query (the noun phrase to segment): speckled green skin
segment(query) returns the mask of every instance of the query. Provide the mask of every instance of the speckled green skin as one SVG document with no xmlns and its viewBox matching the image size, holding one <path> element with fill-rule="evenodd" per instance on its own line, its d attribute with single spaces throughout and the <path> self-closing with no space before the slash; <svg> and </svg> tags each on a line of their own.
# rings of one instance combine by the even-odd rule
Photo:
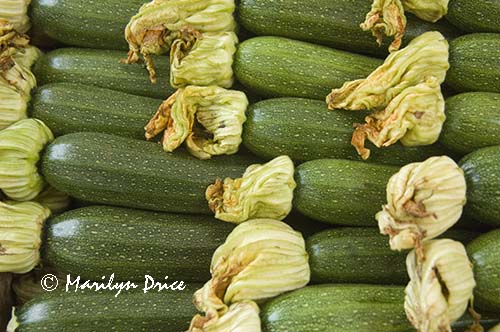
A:
<svg viewBox="0 0 500 332">
<path fill-rule="evenodd" d="M 56 83 L 43 86 L 35 90 L 31 103 L 31 116 L 41 120 L 50 127 L 55 136 L 76 132 L 99 132 L 140 139 L 144 139 L 144 127 L 152 117 L 163 100 L 133 95 L 117 91 L 80 84 L 60 83 Z"/>
<path fill-rule="evenodd" d="M 448 12 L 445 18 L 454 25 L 462 30 L 470 33 L 477 32 L 500 32 L 500 25 L 497 20 L 500 16 L 500 1 L 496 0 L 450 0 L 448 6 Z"/>
<path fill-rule="evenodd" d="M 446 100 L 446 116 L 447 118 L 440 136 L 439 141 L 449 149 L 463 155 L 484 147 L 496 145 L 500 145 L 500 93 L 480 92 L 470 92 L 461 94 L 451 97 Z"/>
<path fill-rule="evenodd" d="M 464 172 L 467 184 L 467 202 L 464 210 L 466 214 L 477 220 L 497 227 L 500 226 L 500 145 L 499 146 L 487 147 L 476 151 L 466 156 L 460 161 L 460 165 Z"/>
<path fill-rule="evenodd" d="M 233 177 L 241 177 L 248 165 L 261 162 L 245 155 L 216 157 L 211 160 L 199 160 L 181 149 L 172 153 L 164 152 L 160 144 L 99 133 L 74 133 L 57 138 L 46 150 L 42 157 L 41 167 L 43 175 L 47 182 L 59 190 L 79 199 L 90 202 L 169 212 L 212 214 L 205 198 L 205 189 L 218 178 Z"/>
<path fill-rule="evenodd" d="M 232 224 L 221 222 L 207 216 L 193 215 L 170 214 L 115 207 L 92 206 L 67 212 L 50 220 L 46 227 L 46 237 L 44 255 L 44 261 L 58 270 L 88 280 L 101 280 L 102 275 L 109 276 L 115 272 L 115 279 L 122 281 L 143 281 L 146 273 L 157 279 L 162 281 L 167 275 L 171 281 L 178 280 L 204 282 L 210 278 L 209 269 L 212 255 L 216 248 L 222 244 L 233 228 Z"/>
<path fill-rule="evenodd" d="M 57 291 L 44 294 L 27 303 L 16 312 L 20 325 L 15 331 L 20 332 L 61 331 L 83 332 L 109 331 L 124 332 L 136 332 L 140 331 L 149 332 L 184 331 L 188 329 L 190 320 L 197 311 L 192 304 L 192 295 L 197 285 L 191 285 L 183 291 L 168 291 L 143 293 L 141 289 L 144 285 L 139 284 L 139 288 L 135 290 L 124 291 L 115 298 L 115 291 L 104 291 L 97 293 L 93 291 L 75 292 L 61 292 Z"/>
<path fill-rule="evenodd" d="M 238 15 L 239 22 L 248 30 L 258 35 L 279 36 L 311 42 L 349 51 L 384 57 L 388 54 L 388 49 L 391 39 L 385 38 L 384 43 L 380 47 L 370 32 L 363 31 L 359 26 L 365 19 L 366 14 L 370 11 L 373 0 L 307 0 L 303 1 L 289 0 L 240 0 Z M 441 21 L 435 24 L 423 21 L 410 14 L 407 18 L 407 26 L 404 41 L 405 45 L 414 38 L 428 31 L 439 31 L 449 38 L 453 38 L 458 35 L 458 31 L 448 23 Z"/>
<path fill-rule="evenodd" d="M 310 218 L 332 224 L 352 226 L 371 226 L 376 227 L 375 215 L 386 202 L 386 186 L 390 177 L 397 172 L 399 168 L 395 166 L 371 164 L 364 162 L 335 159 L 321 159 L 304 163 L 296 168 L 295 179 L 297 183 L 297 187 L 294 193 L 294 206 L 297 210 Z"/>
<path fill-rule="evenodd" d="M 480 33 L 462 36 L 450 42 L 450 68 L 447 74 L 446 83 L 458 92 L 475 91 L 500 92 L 500 34 L 490 33 Z"/>
<path fill-rule="evenodd" d="M 467 246 L 467 251 L 473 263 L 474 269 L 474 274 L 477 285 L 474 291 L 474 302 L 478 309 L 485 311 L 495 312 L 500 313 L 500 228 L 480 236 Z"/>
<path fill-rule="evenodd" d="M 234 68 L 236 77 L 243 85 L 261 95 L 268 97 L 277 97 L 281 96 L 300 97 L 324 100 L 333 88 L 337 88 L 341 86 L 347 81 L 364 78 L 383 62 L 380 60 L 361 55 L 331 49 L 326 47 L 280 37 L 255 37 L 240 44 L 236 53 Z"/>
<path fill-rule="evenodd" d="M 306 240 L 306 244 L 311 270 L 311 280 L 316 283 L 354 283 L 406 285 L 409 279 L 407 273 L 405 261 L 407 253 L 390 250 L 387 237 L 381 236 L 377 227 L 364 228 L 360 227 L 352 228 L 346 227 L 327 230 L 313 235 Z M 440 236 L 444 238 L 450 238 L 467 243 L 479 235 L 475 232 L 460 230 L 451 230 Z"/>
<path fill-rule="evenodd" d="M 120 60 L 126 58 L 126 53 L 119 51 L 102 50 L 71 48 L 62 48 L 50 52 L 40 57 L 33 69 L 39 86 L 49 83 L 64 82 L 91 85 L 143 96 L 164 99 L 171 95 L 176 90 L 171 87 L 169 82 L 170 64 L 167 56 L 156 57 L 154 61 L 158 79 L 158 84 L 152 84 L 144 64 L 121 64 Z"/>
<path fill-rule="evenodd" d="M 325 101 L 289 97 L 264 100 L 252 105 L 247 112 L 247 120 L 244 125 L 243 142 L 248 149 L 257 155 L 267 159 L 271 159 L 281 155 L 287 155 L 297 161 L 305 161 L 326 158 L 361 160 L 351 143 L 354 123 L 363 123 L 366 112 L 328 111 Z M 411 162 L 422 161 L 432 156 L 446 154 L 439 145 L 411 148 L 397 144 L 381 149 L 369 144 L 372 152 L 370 156 L 369 162 L 402 166 Z"/>
<path fill-rule="evenodd" d="M 415 331 L 406 318 L 403 306 L 404 300 L 404 287 L 397 286 L 338 284 L 326 284 L 306 287 L 280 296 L 263 305 L 261 309 L 261 318 L 263 326 L 263 332 L 309 332 L 313 331 L 334 332 L 408 332 Z M 453 332 L 463 332 L 474 321 L 467 315 L 453 324 Z M 481 322 L 486 328 L 500 321 L 497 315 L 483 315 Z"/>
<path fill-rule="evenodd" d="M 71 0 L 32 0 L 30 16 L 32 20 L 34 29 L 64 44 L 83 47 L 107 49 L 128 50 L 128 46 L 124 34 L 125 28 L 131 17 L 137 13 L 142 4 L 149 2 L 145 0 L 129 0 L 125 2 L 120 0 L 97 0 L 91 1 Z"/>
</svg>

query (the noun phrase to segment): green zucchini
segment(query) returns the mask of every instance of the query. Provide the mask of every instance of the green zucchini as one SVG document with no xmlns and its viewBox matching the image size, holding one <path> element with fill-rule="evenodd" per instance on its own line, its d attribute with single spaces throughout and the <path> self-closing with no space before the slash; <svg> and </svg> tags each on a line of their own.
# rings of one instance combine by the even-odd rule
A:
<svg viewBox="0 0 500 332">
<path fill-rule="evenodd" d="M 467 251 L 472 261 L 474 268 L 474 273 L 477 284 L 474 293 L 474 302 L 479 310 L 496 312 L 500 314 L 500 228 L 480 236 L 467 246 Z"/>
<path fill-rule="evenodd" d="M 313 219 L 332 224 L 352 226 L 376 226 L 375 215 L 386 201 L 386 186 L 390 177 L 398 171 L 398 167 L 386 165 L 370 164 L 362 162 L 336 159 L 320 159 L 304 163 L 297 167 L 295 178 L 297 185 L 294 194 L 294 207 L 303 214 Z"/>
<path fill-rule="evenodd" d="M 386 38 L 380 47 L 371 34 L 362 30 L 359 26 L 365 19 L 366 14 L 370 11 L 373 0 L 307 0 L 303 1 L 289 0 L 274 1 L 270 0 L 241 0 L 238 9 L 238 20 L 248 30 L 258 35 L 280 36 L 324 45 L 353 52 L 386 57 L 391 39 Z M 438 30 L 451 39 L 459 34 L 457 30 L 445 22 L 441 21 L 435 24 L 423 21 L 410 14 L 407 18 L 407 26 L 404 41 L 405 45 L 414 38 L 428 31 Z"/>
<path fill-rule="evenodd" d="M 236 178 L 241 176 L 249 165 L 260 162 L 252 157 L 241 155 L 236 155 L 205 160 L 200 160 L 181 150 L 171 153 L 164 152 L 160 144 L 99 133 L 73 133 L 58 138 L 48 146 L 42 157 L 41 168 L 45 180 L 59 190 L 79 199 L 90 202 L 170 212 L 211 214 L 205 195 L 206 188 L 218 178 Z"/>
<path fill-rule="evenodd" d="M 87 2 L 84 6 L 80 0 L 33 0 L 31 6 L 31 17 L 34 30 L 39 34 L 43 34 L 64 44 L 83 47 L 106 49 L 129 50 L 124 34 L 125 28 L 131 18 L 147 0 L 129 0 L 125 2 L 118 0 L 101 0 L 97 3 Z"/>
<path fill-rule="evenodd" d="M 445 18 L 454 25 L 462 30 L 470 33 L 477 32 L 500 32 L 500 26 L 498 23 L 498 18 L 500 15 L 500 2 L 495 0 L 491 1 L 465 0 L 451 0 L 448 5 L 448 12 Z"/>
<path fill-rule="evenodd" d="M 176 291 L 166 290 L 159 292 L 151 290 L 144 294 L 142 290 L 144 284 L 136 283 L 139 287 L 134 290 L 125 290 L 115 297 L 116 291 L 103 291 L 97 292 L 90 290 L 76 292 L 72 289 L 68 292 L 58 291 L 47 293 L 33 299 L 16 311 L 17 320 L 19 325 L 15 331 L 20 332 L 59 331 L 85 332 L 106 331 L 134 332 L 143 331 L 147 332 L 162 331 L 184 331 L 188 329 L 191 318 L 196 314 L 196 310 L 192 303 L 192 295 L 197 285 L 191 285 L 182 291 Z"/>
<path fill-rule="evenodd" d="M 500 92 L 500 34 L 490 33 L 479 33 L 462 36 L 450 42 L 450 55 L 449 60 L 450 64 L 450 68 L 447 74 L 446 83 L 458 92 L 475 91 L 496 92 Z"/>
<path fill-rule="evenodd" d="M 271 159 L 281 155 L 287 155 L 297 161 L 305 161 L 326 158 L 361 160 L 355 149 L 351 144 L 354 123 L 362 123 L 365 116 L 365 112 L 329 111 L 324 101 L 298 98 L 276 98 L 258 102 L 250 106 L 247 112 L 247 120 L 244 125 L 243 138 L 244 145 L 255 154 L 266 159 Z M 399 143 L 386 148 L 376 148 L 372 146 L 372 153 L 369 160 L 371 162 L 401 166 L 411 162 L 422 161 L 432 156 L 446 154 L 445 150 L 441 146 L 437 145 L 422 147 L 404 147 Z"/>
<path fill-rule="evenodd" d="M 170 85 L 170 66 L 168 57 L 161 56 L 154 59 L 158 78 L 158 84 L 151 84 L 145 65 L 133 65 L 121 64 L 120 60 L 126 58 L 126 53 L 121 51 L 86 49 L 72 48 L 62 48 L 47 53 L 38 60 L 33 69 L 39 86 L 50 83 L 63 82 L 91 85 L 143 96 L 165 99 L 176 91 Z"/>
<path fill-rule="evenodd" d="M 355 283 L 378 284 L 390 284 L 405 285 L 409 280 L 405 263 L 407 252 L 400 252 L 391 250 L 386 237 L 380 235 L 378 228 L 372 227 L 368 228 L 360 227 L 354 228 L 344 227 L 326 230 L 313 235 L 306 239 L 306 244 L 311 270 L 311 280 L 316 283 Z M 466 243 L 478 236 L 477 232 L 452 229 L 444 234 L 440 238 L 451 238 Z"/>
<path fill-rule="evenodd" d="M 453 151 L 463 155 L 484 147 L 496 145 L 500 145 L 500 93 L 480 92 L 470 92 L 461 94 L 451 97 L 446 100 L 446 114 L 447 118 L 440 136 L 439 141 L 446 147 Z"/>
<path fill-rule="evenodd" d="M 117 91 L 79 84 L 65 83 L 52 83 L 36 89 L 31 102 L 31 116 L 41 120 L 50 127 L 55 136 L 76 132 L 99 132 L 140 139 L 144 139 L 144 127 L 153 116 L 163 100 L 133 95 Z"/>
<path fill-rule="evenodd" d="M 466 156 L 460 161 L 460 165 L 464 171 L 467 184 L 467 203 L 465 207 L 465 214 L 477 220 L 497 227 L 500 226 L 500 166 L 499 162 L 500 158 L 500 144 L 499 146 L 487 147 L 476 151 Z"/>
<path fill-rule="evenodd" d="M 144 281 L 144 275 L 151 275 L 154 279 L 163 280 L 168 275 L 170 280 L 194 281 L 203 282 L 210 278 L 209 268 L 213 252 L 222 244 L 233 228 L 231 224 L 219 222 L 209 216 L 170 214 L 114 207 L 92 206 L 66 212 L 50 220 L 46 227 L 45 249 L 43 256 L 44 261 L 58 270 L 86 280 L 101 280 L 101 276 L 109 276 L 114 273 L 116 281 Z"/>
<path fill-rule="evenodd" d="M 234 68 L 235 74 L 239 81 L 246 87 L 265 97 L 277 97 L 281 96 L 300 97 L 324 100 L 333 88 L 339 88 L 347 81 L 364 78 L 381 64 L 381 60 L 365 56 L 332 49 L 326 47 L 280 37 L 255 37 L 240 44 L 236 53 Z"/>
<path fill-rule="evenodd" d="M 349 332 L 411 332 L 415 330 L 407 320 L 403 306 L 404 298 L 404 287 L 397 286 L 338 284 L 325 284 L 306 287 L 280 296 L 264 304 L 261 310 L 261 318 L 264 332 L 308 332 L 315 331 L 334 332 L 338 331 Z M 453 325 L 453 332 L 464 331 L 473 321 L 467 314 Z M 484 315 L 481 322 L 486 328 L 500 321 L 497 315 L 488 316 Z"/>
</svg>

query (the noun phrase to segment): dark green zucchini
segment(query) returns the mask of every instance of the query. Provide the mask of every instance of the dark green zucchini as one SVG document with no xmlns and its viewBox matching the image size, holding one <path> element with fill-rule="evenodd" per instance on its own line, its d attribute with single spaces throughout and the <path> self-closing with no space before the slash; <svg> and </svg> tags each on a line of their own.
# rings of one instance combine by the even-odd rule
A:
<svg viewBox="0 0 500 332">
<path fill-rule="evenodd" d="M 365 20 L 365 16 L 369 12 L 373 1 L 369 0 L 305 0 L 301 1 L 291 0 L 241 0 L 238 9 L 238 20 L 247 29 L 258 35 L 280 36 L 300 40 L 321 44 L 358 53 L 380 56 L 387 56 L 390 39 L 386 38 L 382 46 L 379 46 L 371 34 L 362 30 L 359 25 Z M 428 31 L 438 30 L 451 39 L 458 35 L 458 31 L 447 23 L 442 21 L 434 24 L 423 21 L 410 14 L 407 18 L 407 25 L 404 41 L 405 45 L 414 38 Z"/>
<path fill-rule="evenodd" d="M 495 92 L 500 93 L 500 34 L 490 33 L 479 33 L 462 36 L 450 42 L 450 68 L 447 74 L 446 83 L 458 92 L 475 91 Z"/>
<path fill-rule="evenodd" d="M 152 117 L 162 102 L 162 100 L 133 95 L 117 91 L 79 84 L 63 83 L 55 83 L 46 85 L 36 89 L 31 101 L 31 116 L 41 120 L 48 126 L 56 136 L 77 132 L 99 132 L 140 139 L 144 139 L 144 127 Z"/>
<path fill-rule="evenodd" d="M 240 177 L 248 166 L 259 161 L 251 157 L 242 155 L 226 156 L 209 160 L 200 160 L 181 150 L 170 153 L 164 152 L 160 144 L 99 133 L 73 133 L 58 138 L 48 146 L 42 157 L 41 169 L 46 181 L 59 190 L 79 199 L 90 202 L 170 212 L 211 214 L 205 195 L 206 188 L 218 178 Z"/>
<path fill-rule="evenodd" d="M 151 290 L 145 294 L 142 290 L 144 284 L 136 283 L 139 287 L 134 290 L 125 290 L 115 297 L 116 291 L 105 291 L 95 292 L 91 290 L 76 292 L 72 289 L 68 292 L 59 291 L 45 294 L 32 300 L 15 312 L 19 325 L 15 332 L 65 331 L 82 332 L 110 331 L 129 332 L 136 332 L 140 331 L 149 332 L 184 331 L 188 329 L 191 318 L 196 314 L 196 310 L 192 303 L 192 295 L 197 285 L 191 285 L 182 291 L 165 290 L 161 292 Z"/>
<path fill-rule="evenodd" d="M 119 63 L 127 54 L 121 51 L 69 48 L 62 48 L 47 53 L 38 60 L 33 69 L 39 86 L 49 83 L 64 82 L 91 85 L 143 96 L 164 99 L 176 91 L 170 85 L 170 68 L 169 59 L 166 55 L 158 57 L 154 60 L 158 78 L 158 84 L 151 84 L 145 65 L 134 64 L 130 65 Z"/>
<path fill-rule="evenodd" d="M 320 232 L 307 238 L 306 244 L 311 270 L 311 280 L 316 283 L 355 283 L 378 284 L 390 284 L 405 285 L 409 280 L 405 263 L 407 252 L 391 251 L 387 238 L 381 235 L 377 227 L 366 228 L 358 227 L 356 228 L 336 228 Z M 440 236 L 444 238 L 450 238 L 467 243 L 479 235 L 475 231 L 451 230 Z"/>
<path fill-rule="evenodd" d="M 500 313 L 500 228 L 480 236 L 467 246 L 467 251 L 473 263 L 474 269 L 474 273 L 477 285 L 474 291 L 474 302 L 479 310 L 495 312 Z"/>
<path fill-rule="evenodd" d="M 156 280 L 163 280 L 167 275 L 171 281 L 175 280 L 204 282 L 210 278 L 209 268 L 213 252 L 222 244 L 233 228 L 231 224 L 220 222 L 209 216 L 170 214 L 114 207 L 92 206 L 66 212 L 48 221 L 46 228 L 45 250 L 43 256 L 44 261 L 58 270 L 86 280 L 101 280 L 102 276 L 115 275 L 115 280 L 124 281 L 144 281 L 144 275 L 150 275 Z"/>
<path fill-rule="evenodd" d="M 488 1 L 468 0 L 451 0 L 448 5 L 448 12 L 445 18 L 454 25 L 462 30 L 470 33 L 477 32 L 500 32 L 500 25 L 498 22 L 498 17 L 500 17 L 500 2 L 495 0 Z"/>
<path fill-rule="evenodd" d="M 278 37 L 255 37 L 240 44 L 236 53 L 234 68 L 236 77 L 246 87 L 265 97 L 278 97 L 283 96 L 300 97 L 324 100 L 333 88 L 337 88 L 341 86 L 347 81 L 364 78 L 383 62 L 380 60 L 361 55 L 333 49 L 290 39 Z"/>
<path fill-rule="evenodd" d="M 297 98 L 276 98 L 258 102 L 252 105 L 247 112 L 247 120 L 244 125 L 243 140 L 244 145 L 255 154 L 264 158 L 269 159 L 282 155 L 287 155 L 297 161 L 305 161 L 326 158 L 361 160 L 351 143 L 354 123 L 362 123 L 366 113 L 362 112 L 334 111 L 328 111 L 325 101 Z M 370 144 L 372 153 L 369 162 L 401 166 L 411 162 L 422 161 L 432 156 L 446 154 L 445 150 L 441 146 L 437 145 L 422 147 L 404 147 L 399 143 L 386 148 L 377 148 Z"/>
<path fill-rule="evenodd" d="M 446 114 L 447 118 L 440 136 L 439 141 L 446 147 L 455 152 L 463 155 L 484 147 L 496 145 L 500 145 L 500 93 L 480 92 L 470 92 L 461 94 L 451 97 L 446 100 Z"/>
<path fill-rule="evenodd" d="M 125 2 L 120 0 L 100 0 L 96 2 L 83 2 L 79 0 L 32 0 L 30 17 L 31 17 L 34 30 L 62 43 L 68 45 L 92 48 L 108 49 L 129 50 L 124 34 L 125 28 L 131 17 L 137 13 L 142 4 L 149 2 L 145 0 L 129 0 Z"/>
<path fill-rule="evenodd" d="M 467 215 L 477 220 L 498 227 L 500 225 L 500 146 L 487 147 L 479 150 L 467 155 L 460 161 L 460 165 L 464 171 L 467 184 L 467 202 L 464 210 Z"/>
<path fill-rule="evenodd" d="M 280 296 L 266 303 L 261 310 L 261 318 L 263 326 L 263 332 L 309 332 L 313 331 L 332 332 L 411 332 L 415 330 L 407 320 L 403 306 L 404 298 L 404 287 L 395 286 L 340 284 L 327 284 L 306 287 Z M 467 315 L 453 324 L 453 332 L 464 332 L 474 321 Z M 498 315 L 485 315 L 480 322 L 486 327 L 490 327 L 494 324 L 500 322 Z"/>
</svg>

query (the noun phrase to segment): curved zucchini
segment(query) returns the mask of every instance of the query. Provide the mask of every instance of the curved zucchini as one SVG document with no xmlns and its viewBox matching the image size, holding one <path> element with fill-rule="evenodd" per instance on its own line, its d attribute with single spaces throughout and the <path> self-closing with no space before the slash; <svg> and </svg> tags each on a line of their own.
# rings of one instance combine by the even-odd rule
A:
<svg viewBox="0 0 500 332">
<path fill-rule="evenodd" d="M 154 59 L 158 78 L 158 84 L 152 84 L 144 65 L 126 65 L 119 62 L 127 56 L 121 51 L 69 48 L 61 48 L 47 53 L 41 57 L 34 66 L 33 71 L 38 81 L 38 85 L 60 82 L 77 83 L 96 86 L 138 95 L 156 98 L 165 99 L 176 91 L 170 85 L 170 65 L 168 57 L 161 56 Z"/>
<path fill-rule="evenodd" d="M 144 275 L 151 275 L 154 279 L 163 280 L 168 275 L 170 280 L 195 281 L 202 282 L 210 278 L 209 268 L 213 252 L 222 244 L 233 228 L 231 224 L 219 222 L 209 216 L 170 214 L 106 206 L 91 206 L 64 213 L 50 220 L 46 227 L 45 249 L 43 256 L 45 262 L 62 272 L 69 273 L 74 277 L 79 276 L 85 280 L 101 280 L 101 276 L 109 276 L 114 273 L 117 281 L 144 281 Z"/>
<path fill-rule="evenodd" d="M 462 30 L 470 33 L 477 32 L 500 32 L 500 26 L 498 23 L 498 18 L 500 15 L 500 2 L 498 1 L 457 0 L 451 0 L 448 5 L 448 12 L 445 18 L 454 25 Z"/>
<path fill-rule="evenodd" d="M 500 93 L 480 92 L 470 92 L 461 94 L 451 97 L 446 100 L 446 114 L 447 118 L 440 136 L 439 140 L 444 146 L 453 151 L 463 155 L 484 147 L 496 145 L 500 145 L 500 104 Z"/>
<path fill-rule="evenodd" d="M 255 154 L 266 159 L 271 159 L 281 155 L 287 155 L 297 161 L 306 161 L 325 158 L 331 158 L 361 160 L 355 149 L 351 144 L 354 123 L 362 123 L 366 114 L 363 112 L 329 111 L 324 101 L 298 98 L 276 98 L 258 102 L 250 106 L 247 112 L 247 120 L 244 125 L 243 138 L 244 145 Z M 445 154 L 444 149 L 438 145 L 419 147 L 404 147 L 400 144 L 396 144 L 389 147 L 380 149 L 373 147 L 369 162 L 401 166 L 411 162 L 422 161 L 432 156 Z"/>
<path fill-rule="evenodd" d="M 47 182 L 59 190 L 81 200 L 90 202 L 170 212 L 211 214 L 205 195 L 205 190 L 215 179 L 228 177 L 235 178 L 243 174 L 247 166 L 259 162 L 251 157 L 238 155 L 216 158 L 212 160 L 200 160 L 182 151 L 171 153 L 164 152 L 159 144 L 99 133 L 73 133 L 58 138 L 48 147 L 42 157 L 42 173 Z"/>
<path fill-rule="evenodd" d="M 117 91 L 79 84 L 65 83 L 52 83 L 36 89 L 31 102 L 31 116 L 41 120 L 50 127 L 55 136 L 76 132 L 99 132 L 139 139 L 144 139 L 144 127 L 153 116 L 163 100 L 133 95 Z"/>
</svg>

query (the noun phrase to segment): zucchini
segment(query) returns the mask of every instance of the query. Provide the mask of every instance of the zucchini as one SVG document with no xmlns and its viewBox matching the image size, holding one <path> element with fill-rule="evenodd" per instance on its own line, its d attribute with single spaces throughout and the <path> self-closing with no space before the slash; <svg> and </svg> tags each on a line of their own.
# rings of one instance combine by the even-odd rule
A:
<svg viewBox="0 0 500 332">
<path fill-rule="evenodd" d="M 114 207 L 92 206 L 66 212 L 50 220 L 46 227 L 45 249 L 43 256 L 44 261 L 58 270 L 86 280 L 101 280 L 102 275 L 109 276 L 114 273 L 117 281 L 144 281 L 144 275 L 151 275 L 154 279 L 163 280 L 168 275 L 170 280 L 195 281 L 202 282 L 210 278 L 209 270 L 212 254 L 225 240 L 234 227 L 230 224 L 218 222 L 211 217 L 204 216 L 169 214 Z"/>
<path fill-rule="evenodd" d="M 153 116 L 162 102 L 161 100 L 147 97 L 133 95 L 117 91 L 79 84 L 65 83 L 52 83 L 36 89 L 31 102 L 31 116 L 41 120 L 50 127 L 55 136 L 76 132 L 99 132 L 140 139 L 144 139 L 144 127 Z"/>
<path fill-rule="evenodd" d="M 266 159 L 271 159 L 281 155 L 287 155 L 295 161 L 304 161 L 327 158 L 362 160 L 351 143 L 354 123 L 363 123 L 366 112 L 329 111 L 324 101 L 299 98 L 276 98 L 258 102 L 250 106 L 247 112 L 247 120 L 244 125 L 243 138 L 244 145 L 255 154 Z M 370 144 L 372 151 L 370 162 L 401 166 L 411 162 L 422 161 L 432 156 L 441 155 L 446 153 L 442 147 L 438 145 L 419 147 L 404 147 L 398 143 L 386 148 L 376 148 Z"/>
<path fill-rule="evenodd" d="M 466 156 L 460 161 L 460 165 L 464 172 L 467 184 L 467 203 L 464 210 L 465 214 L 477 220 L 497 227 L 500 226 L 500 166 L 498 162 L 500 159 L 500 144 L 499 146 L 487 147 L 476 151 Z"/>
<path fill-rule="evenodd" d="M 73 133 L 58 138 L 48 147 L 42 157 L 41 170 L 45 179 L 56 188 L 78 199 L 90 202 L 170 212 L 212 214 L 205 198 L 205 190 L 215 179 L 229 177 L 233 178 L 241 176 L 250 164 L 259 163 L 254 158 L 241 155 L 236 155 L 218 158 L 209 161 L 196 159 L 183 150 L 170 153 L 164 152 L 159 144 L 100 133 Z"/>
<path fill-rule="evenodd" d="M 500 34 L 490 33 L 479 33 L 462 36 L 450 42 L 450 55 L 449 57 L 450 68 L 447 74 L 446 83 L 458 92 L 475 91 L 496 92 L 500 92 Z"/>
<path fill-rule="evenodd" d="M 81 0 L 53 0 L 49 1 L 39 0 L 33 0 L 31 6 L 31 17 L 34 30 L 39 34 L 43 34 L 64 44 L 92 48 L 128 50 L 128 46 L 124 34 L 125 28 L 131 18 L 147 0 L 129 0 L 125 2 L 118 0 L 102 0 L 96 3 L 87 3 L 83 6 Z"/>
<path fill-rule="evenodd" d="M 500 123 L 498 120 L 500 117 L 500 93 L 480 92 L 463 93 L 446 99 L 446 111 L 447 119 L 444 125 L 439 140 L 444 146 L 453 151 L 463 155 L 484 147 L 496 145 L 500 145 Z"/>
<path fill-rule="evenodd" d="M 381 64 L 381 60 L 357 54 L 331 49 L 326 47 L 280 37 L 257 37 L 247 40 L 239 45 L 235 58 L 234 69 L 237 79 L 246 87 L 265 97 L 277 97 L 281 96 L 300 97 L 324 100 L 333 88 L 340 88 L 345 82 L 366 77 Z"/>
<path fill-rule="evenodd" d="M 451 0 L 448 5 L 448 12 L 445 18 L 454 25 L 462 30 L 470 33 L 477 32 L 500 32 L 500 26 L 498 23 L 498 18 L 500 15 L 500 2 L 498 1 L 457 0 Z"/>
<path fill-rule="evenodd" d="M 334 332 L 338 331 L 349 332 L 410 332 L 415 330 L 407 320 L 403 306 L 404 292 L 404 287 L 397 286 L 338 284 L 325 284 L 306 287 L 280 296 L 264 304 L 261 310 L 261 318 L 264 332 L 308 332 L 315 331 Z M 474 321 L 467 315 L 453 324 L 453 332 L 464 331 Z M 481 322 L 486 328 L 500 321 L 497 315 L 488 316 L 484 315 Z"/>
<path fill-rule="evenodd" d="M 239 22 L 248 30 L 258 35 L 280 36 L 324 45 L 353 52 L 386 57 L 391 38 L 386 38 L 380 47 L 371 34 L 362 30 L 359 25 L 365 20 L 366 14 L 370 11 L 373 0 L 307 0 L 303 1 L 287 0 L 276 1 L 266 0 L 240 0 L 238 14 Z M 434 24 L 421 20 L 408 13 L 405 37 L 403 46 L 416 37 L 428 31 L 439 31 L 449 38 L 455 38 L 459 33 L 455 28 L 443 21 Z"/>
<path fill-rule="evenodd" d="M 145 294 L 141 289 L 145 285 L 138 283 L 139 288 L 135 290 L 123 291 L 115 297 L 116 291 L 103 291 L 97 292 L 90 290 L 76 292 L 72 291 L 66 292 L 58 291 L 47 293 L 33 299 L 16 311 L 17 320 L 19 325 L 15 331 L 20 332 L 61 331 L 84 332 L 107 331 L 133 332 L 142 331 L 185 331 L 189 326 L 190 321 L 196 311 L 192 303 L 192 295 L 195 288 L 192 284 L 183 291 L 174 291 L 166 290 L 159 292 L 151 290 Z"/>
<path fill-rule="evenodd" d="M 297 185 L 294 194 L 294 207 L 301 213 L 313 219 L 332 224 L 352 226 L 376 226 L 375 215 L 386 201 L 386 186 L 390 177 L 398 171 L 397 167 L 387 165 L 369 164 L 363 162 L 335 159 L 320 159 L 304 163 L 297 167 L 295 178 Z"/>
<path fill-rule="evenodd" d="M 477 284 L 474 294 L 474 302 L 480 310 L 500 313 L 500 236 L 500 228 L 482 235 L 470 243 L 467 247 L 467 251 L 472 261 L 474 268 L 474 273 Z"/>
<path fill-rule="evenodd" d="M 326 230 L 311 236 L 307 239 L 306 244 L 311 270 L 311 280 L 316 283 L 356 283 L 379 284 L 390 284 L 405 285 L 409 280 L 405 263 L 407 253 L 391 250 L 386 238 L 381 236 L 377 227 L 355 228 L 344 227 Z M 444 238 L 450 238 L 467 243 L 479 235 L 475 231 L 451 230 L 440 236 Z"/>
<path fill-rule="evenodd" d="M 170 85 L 170 65 L 168 57 L 160 56 L 154 59 L 158 75 L 158 84 L 151 84 L 145 65 L 129 65 L 119 63 L 127 55 L 121 51 L 71 48 L 62 48 L 47 53 L 41 57 L 34 66 L 33 71 L 38 81 L 38 86 L 50 83 L 63 82 L 91 85 L 143 96 L 165 99 L 176 91 Z"/>
</svg>

